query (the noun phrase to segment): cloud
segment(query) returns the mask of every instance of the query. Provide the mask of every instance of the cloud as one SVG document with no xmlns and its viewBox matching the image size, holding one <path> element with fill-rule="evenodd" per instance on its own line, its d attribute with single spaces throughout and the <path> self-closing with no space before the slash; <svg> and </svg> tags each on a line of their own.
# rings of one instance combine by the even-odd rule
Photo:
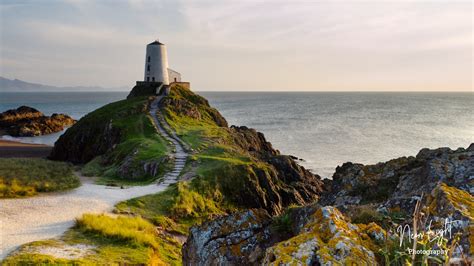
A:
<svg viewBox="0 0 474 266">
<path fill-rule="evenodd" d="M 105 86 L 118 86 L 142 77 L 144 45 L 158 36 L 167 45 L 171 66 L 183 72 L 183 76 L 201 89 L 222 89 L 221 84 L 226 84 L 233 89 L 253 88 L 290 89 L 297 87 L 304 90 L 319 89 L 348 89 L 352 83 L 354 87 L 393 88 L 393 84 L 407 88 L 416 84 L 449 84 L 456 80 L 457 87 L 469 88 L 471 84 L 472 62 L 472 2 L 416 1 L 253 1 L 116 1 L 69 0 L 50 2 L 29 2 L 1 1 L 1 36 L 2 71 L 24 79 L 30 76 L 63 83 L 58 85 L 95 84 Z M 38 73 L 32 75 L 29 69 L 37 69 Z"/>
</svg>

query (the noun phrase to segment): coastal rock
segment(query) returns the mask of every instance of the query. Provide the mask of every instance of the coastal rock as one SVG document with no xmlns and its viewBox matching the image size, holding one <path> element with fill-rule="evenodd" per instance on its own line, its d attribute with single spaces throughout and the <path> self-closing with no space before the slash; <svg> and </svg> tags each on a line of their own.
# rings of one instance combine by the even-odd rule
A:
<svg viewBox="0 0 474 266">
<path fill-rule="evenodd" d="M 183 246 L 183 265 L 257 265 L 264 255 L 264 251 L 271 240 L 270 230 L 267 225 L 272 221 L 269 215 L 265 210 L 259 209 L 251 209 L 246 211 L 225 216 L 203 224 L 199 226 L 192 227 L 187 240 Z"/>
<path fill-rule="evenodd" d="M 335 207 L 321 207 L 315 203 L 304 207 L 294 208 L 282 216 L 271 219 L 264 210 L 250 210 L 225 216 L 192 228 L 187 241 L 183 247 L 183 265 L 314 265 L 347 264 L 363 262 L 368 265 L 373 265 L 377 262 L 374 253 L 386 236 L 385 231 L 375 224 L 361 225 L 352 225 Z"/>
<path fill-rule="evenodd" d="M 448 148 L 441 148 L 432 150 L 426 149 L 421 150 L 416 157 L 404 157 L 373 165 L 367 165 L 347 163 L 337 167 L 332 181 L 326 181 L 325 187 L 328 191 L 322 197 L 321 201 L 322 205 L 334 205 L 344 208 L 348 205 L 363 203 L 381 203 L 387 200 L 392 200 L 410 199 L 423 193 L 428 194 L 441 182 L 473 194 L 474 190 L 474 145 L 471 144 L 468 149 L 460 148 L 454 151 Z M 409 200 L 413 208 L 417 200 Z"/>
<path fill-rule="evenodd" d="M 367 165 L 346 163 L 337 168 L 332 181 L 326 181 L 324 186 L 327 190 L 322 196 L 320 203 L 324 205 L 332 205 L 337 207 L 348 214 L 359 207 L 372 208 L 374 212 L 380 212 L 387 216 L 393 213 L 400 213 L 406 218 L 402 219 L 403 224 L 411 224 L 413 219 L 412 215 L 417 201 L 421 200 L 422 212 L 428 223 L 432 221 L 432 228 L 444 228 L 443 221 L 461 221 L 452 224 L 453 228 L 451 235 L 460 234 L 459 241 L 461 248 L 456 250 L 453 256 L 459 258 L 463 250 L 464 254 L 473 253 L 471 249 L 474 245 L 469 238 L 472 227 L 474 212 L 474 199 L 472 195 L 474 191 L 474 147 L 472 143 L 467 149 L 461 148 L 454 150 L 447 148 L 431 149 L 422 149 L 416 157 L 403 157 L 374 165 Z M 447 237 L 450 245 L 454 237 Z"/>
<path fill-rule="evenodd" d="M 170 96 L 163 98 L 160 104 L 161 110 L 173 120 L 186 122 L 187 119 L 193 119 L 209 125 L 211 129 L 217 125 L 221 134 L 227 137 L 216 138 L 217 145 L 231 148 L 236 150 L 236 154 L 247 156 L 256 163 L 229 165 L 220 170 L 224 175 L 218 178 L 219 186 L 226 198 L 240 206 L 248 208 L 263 208 L 273 215 L 281 213 L 286 206 L 293 204 L 301 205 L 311 203 L 317 200 L 322 191 L 323 183 L 319 177 L 298 164 L 291 156 L 281 155 L 265 138 L 263 134 L 253 129 L 243 126 L 234 126 L 228 127 L 226 121 L 218 111 L 210 106 L 207 100 L 187 89 L 176 86 L 171 90 Z"/>
<path fill-rule="evenodd" d="M 242 149 L 247 151 L 253 155 L 257 157 L 265 159 L 271 156 L 279 155 L 279 152 L 272 147 L 271 143 L 267 142 L 263 134 L 263 133 L 258 132 L 254 129 L 243 126 L 236 126 L 232 125 L 230 128 L 231 132 L 232 132 L 233 142 L 240 146 Z"/>
<path fill-rule="evenodd" d="M 354 225 L 348 222 L 346 218 L 335 208 L 330 206 L 318 208 L 312 214 L 305 216 L 306 222 L 295 236 L 287 240 L 280 242 L 266 250 L 263 265 L 339 265 L 337 264 L 349 265 L 353 264 L 358 265 L 362 263 L 366 265 L 373 265 L 377 264 L 376 258 L 374 254 L 374 249 L 377 249 L 377 242 L 383 241 L 386 235 L 385 231 L 375 224 L 363 225 Z"/>
<path fill-rule="evenodd" d="M 302 205 L 314 202 L 322 191 L 323 184 L 320 177 L 312 173 L 297 163 L 290 156 L 282 155 L 272 147 L 271 143 L 267 142 L 263 134 L 252 128 L 232 126 L 230 132 L 233 139 L 232 141 L 254 157 L 267 163 L 270 167 L 265 170 L 253 168 L 245 171 L 246 175 L 241 176 L 243 183 L 242 188 L 229 187 L 229 194 L 233 195 L 236 201 L 242 205 L 251 208 L 264 208 L 272 214 L 278 214 L 282 212 L 285 206 L 292 204 Z M 236 190 L 240 193 L 231 193 Z"/>
<path fill-rule="evenodd" d="M 18 107 L 20 108 L 8 110 L 0 114 L 0 130 L 9 135 L 19 137 L 44 135 L 61 131 L 66 127 L 73 125 L 76 121 L 67 115 L 63 114 L 54 114 L 51 116 L 46 116 L 36 109 L 26 106 Z"/>
</svg>

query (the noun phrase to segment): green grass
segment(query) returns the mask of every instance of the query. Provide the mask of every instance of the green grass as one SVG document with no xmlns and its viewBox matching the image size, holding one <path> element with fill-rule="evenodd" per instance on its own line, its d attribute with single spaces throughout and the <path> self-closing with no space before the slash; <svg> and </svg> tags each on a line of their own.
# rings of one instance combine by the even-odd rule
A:
<svg viewBox="0 0 474 266">
<path fill-rule="evenodd" d="M 62 162 L 50 161 L 45 159 L 29 158 L 0 158 L 0 198 L 20 197 L 31 196 L 35 195 L 40 192 L 46 192 L 59 191 L 74 188 L 80 185 L 79 179 L 74 175 L 72 165 Z"/>
<path fill-rule="evenodd" d="M 139 246 L 148 246 L 154 248 L 158 248 L 158 244 L 154 236 L 154 225 L 139 217 L 130 217 L 120 216 L 116 218 L 104 215 L 84 214 L 81 218 L 77 219 L 76 226 L 82 231 L 91 233 L 100 234 L 100 236 L 111 239 L 115 239 L 118 241 L 123 241 Z"/>
<path fill-rule="evenodd" d="M 149 97 L 137 97 L 112 103 L 98 109 L 87 115 L 76 124 L 67 134 L 74 134 L 79 130 L 94 130 L 98 131 L 96 140 L 90 140 L 92 146 L 94 142 L 100 141 L 107 136 L 102 136 L 104 127 L 112 127 L 119 130 L 120 134 L 120 141 L 112 150 L 103 155 L 94 158 L 84 165 L 82 173 L 87 176 L 100 176 L 99 183 L 104 184 L 109 183 L 113 183 L 117 185 L 124 184 L 128 185 L 150 183 L 163 175 L 171 166 L 171 162 L 165 161 L 159 166 L 159 170 L 157 176 L 151 176 L 143 170 L 143 165 L 151 162 L 162 161 L 167 155 L 170 149 L 169 145 L 163 137 L 157 133 L 150 116 L 148 115 L 147 108 L 149 101 Z M 133 175 L 122 173 L 120 169 L 124 163 L 128 163 L 127 168 L 132 172 L 138 173 Z"/>
<path fill-rule="evenodd" d="M 189 182 L 180 182 L 171 186 L 163 192 L 132 199 L 122 202 L 116 205 L 116 212 L 121 213 L 131 213 L 142 217 L 153 222 L 155 225 L 164 227 L 167 231 L 186 235 L 190 226 L 208 219 L 212 215 L 225 213 L 225 209 L 214 199 L 200 194 L 194 190 L 191 190 Z"/>
<path fill-rule="evenodd" d="M 19 253 L 7 257 L 3 264 L 8 265 L 28 264 L 81 265 L 176 265 L 180 265 L 181 256 L 181 252 L 179 244 L 171 238 L 163 235 L 159 235 L 153 224 L 141 218 L 124 216 L 112 217 L 105 215 L 86 214 L 77 220 L 76 225 L 65 233 L 65 235 L 59 240 L 38 241 L 22 246 Z M 60 259 L 28 251 L 30 247 L 60 247 L 66 245 L 73 245 L 75 244 L 84 244 L 94 246 L 93 250 L 83 257 L 74 260 Z"/>
</svg>

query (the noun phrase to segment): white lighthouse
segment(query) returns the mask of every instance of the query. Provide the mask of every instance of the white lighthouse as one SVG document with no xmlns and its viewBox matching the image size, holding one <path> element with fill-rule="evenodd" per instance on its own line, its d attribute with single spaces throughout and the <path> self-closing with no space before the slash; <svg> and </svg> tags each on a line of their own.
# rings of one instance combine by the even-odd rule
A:
<svg viewBox="0 0 474 266">
<path fill-rule="evenodd" d="M 166 46 L 162 43 L 156 40 L 148 45 L 147 44 L 146 49 L 145 68 L 144 81 L 149 82 L 160 82 L 164 85 L 169 85 L 168 62 Z"/>
</svg>

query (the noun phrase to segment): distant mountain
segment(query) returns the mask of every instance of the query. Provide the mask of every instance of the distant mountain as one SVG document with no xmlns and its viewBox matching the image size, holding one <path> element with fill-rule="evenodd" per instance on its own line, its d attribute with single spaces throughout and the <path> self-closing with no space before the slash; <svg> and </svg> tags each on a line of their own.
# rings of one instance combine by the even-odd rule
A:
<svg viewBox="0 0 474 266">
<path fill-rule="evenodd" d="M 0 92 L 41 92 L 45 91 L 49 92 L 62 91 L 118 91 L 129 90 L 129 88 L 125 87 L 106 88 L 97 86 L 74 86 L 62 87 L 32 83 L 16 79 L 11 80 L 0 76 Z"/>
</svg>

